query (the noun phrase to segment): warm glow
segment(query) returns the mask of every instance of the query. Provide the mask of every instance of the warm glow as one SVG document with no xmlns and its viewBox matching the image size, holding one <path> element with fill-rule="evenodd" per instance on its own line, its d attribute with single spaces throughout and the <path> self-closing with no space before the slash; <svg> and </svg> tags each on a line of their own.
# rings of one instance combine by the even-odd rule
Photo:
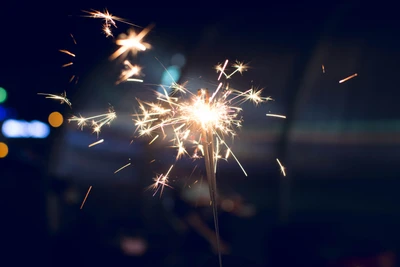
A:
<svg viewBox="0 0 400 267">
<path fill-rule="evenodd" d="M 4 143 L 0 142 L 0 158 L 5 158 L 8 154 L 8 146 Z"/>
<path fill-rule="evenodd" d="M 49 115 L 48 120 L 49 124 L 53 127 L 56 128 L 61 126 L 63 122 L 63 115 L 58 112 L 53 112 Z"/>
</svg>

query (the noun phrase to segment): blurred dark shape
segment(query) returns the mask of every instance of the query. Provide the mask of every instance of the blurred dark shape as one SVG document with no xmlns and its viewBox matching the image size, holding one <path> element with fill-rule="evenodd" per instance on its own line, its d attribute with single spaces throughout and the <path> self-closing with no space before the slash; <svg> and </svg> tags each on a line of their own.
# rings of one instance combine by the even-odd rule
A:
<svg viewBox="0 0 400 267">
<path fill-rule="evenodd" d="M 284 225 L 273 228 L 269 237 L 267 246 L 268 250 L 269 262 L 271 266 L 302 266 L 319 267 L 325 264 L 321 251 L 324 242 L 329 242 L 330 236 L 332 233 L 332 225 L 325 225 L 308 223 L 306 224 L 298 224 Z"/>
<path fill-rule="evenodd" d="M 25 264 L 31 262 L 40 262 L 45 266 L 48 260 L 45 255 L 48 248 L 48 232 L 46 219 L 45 200 L 45 193 L 47 189 L 45 185 L 46 177 L 40 156 L 32 145 L 17 149 L 17 151 L 11 151 L 7 158 L 1 160 L 2 196 L 6 204 L 2 210 L 4 217 L 2 221 L 2 226 L 5 231 L 2 237 L 2 242 L 6 247 L 6 253 L 3 253 L 5 262 L 7 262 L 7 257 L 11 257 L 13 265 Z"/>
<path fill-rule="evenodd" d="M 178 249 L 183 257 L 182 261 L 182 266 L 187 266 L 195 264 L 201 267 L 205 259 L 212 258 L 217 258 L 217 245 L 215 235 L 215 229 L 210 201 L 208 186 L 206 182 L 202 181 L 192 185 L 171 191 L 169 195 L 170 203 L 167 207 L 167 217 L 180 240 L 181 244 L 176 244 Z M 239 194 L 233 194 L 229 197 L 219 193 L 218 199 L 220 238 L 220 250 L 223 255 L 228 255 L 232 253 L 240 253 L 240 246 L 244 239 L 236 239 L 242 235 L 234 234 L 236 229 L 229 225 L 239 220 L 250 218 L 255 215 L 255 208 L 251 205 L 247 204 Z M 168 200 L 168 196 L 164 195 L 163 198 Z"/>
<path fill-rule="evenodd" d="M 250 260 L 242 258 L 239 256 L 234 256 L 228 255 L 230 256 L 223 256 L 222 258 L 222 262 L 224 267 L 258 267 L 260 266 Z M 204 264 L 197 266 L 206 267 L 219 267 L 218 259 L 214 258 L 213 258 L 208 259 Z M 282 266 L 284 265 L 280 265 L 278 266 Z"/>
<path fill-rule="evenodd" d="M 328 265 L 328 267 L 351 267 L 355 266 L 370 267 L 393 267 L 397 266 L 396 255 L 392 250 L 386 250 L 388 251 L 377 252 L 362 256 L 356 256 L 350 257 L 336 261 Z"/>
<path fill-rule="evenodd" d="M 121 241 L 121 248 L 123 252 L 127 255 L 132 256 L 140 256 L 144 254 L 146 252 L 147 248 L 147 242 L 141 238 L 139 237 L 123 237 Z"/>
<path fill-rule="evenodd" d="M 271 229 L 271 232 L 268 238 L 268 243 L 265 247 L 268 252 L 268 263 L 272 266 L 305 266 L 352 267 L 357 266 L 368 267 L 395 266 L 396 260 L 396 256 L 393 245 L 382 241 L 376 238 L 371 238 L 365 235 L 359 239 L 345 231 L 340 224 L 336 223 L 295 223 L 277 226 Z"/>
</svg>

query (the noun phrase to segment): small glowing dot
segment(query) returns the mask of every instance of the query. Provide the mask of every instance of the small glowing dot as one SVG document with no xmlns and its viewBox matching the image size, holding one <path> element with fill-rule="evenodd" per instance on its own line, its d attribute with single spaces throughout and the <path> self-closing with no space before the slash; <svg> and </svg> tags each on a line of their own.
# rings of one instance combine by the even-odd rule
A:
<svg viewBox="0 0 400 267">
<path fill-rule="evenodd" d="M 49 115 L 48 120 L 49 124 L 53 127 L 56 128 L 61 126 L 63 122 L 63 115 L 58 112 L 53 112 Z"/>
<path fill-rule="evenodd" d="M 0 142 L 0 158 L 5 158 L 8 154 L 8 146 L 4 143 Z"/>
</svg>

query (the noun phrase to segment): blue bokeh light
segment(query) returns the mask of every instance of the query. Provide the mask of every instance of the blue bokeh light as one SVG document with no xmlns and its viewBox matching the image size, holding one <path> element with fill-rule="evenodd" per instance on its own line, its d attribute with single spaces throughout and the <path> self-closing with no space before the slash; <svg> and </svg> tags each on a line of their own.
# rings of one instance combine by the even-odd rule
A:
<svg viewBox="0 0 400 267">
<path fill-rule="evenodd" d="M 33 121 L 29 122 L 21 120 L 8 119 L 4 122 L 2 126 L 2 132 L 5 137 L 10 138 L 47 138 L 50 133 L 50 126 L 45 123 L 38 121 Z"/>
<path fill-rule="evenodd" d="M 5 108 L 1 106 L 0 107 L 0 121 L 3 121 L 7 116 L 7 112 Z"/>
<path fill-rule="evenodd" d="M 165 86 L 169 86 L 173 84 L 174 82 L 178 82 L 179 78 L 180 78 L 181 74 L 180 68 L 176 66 L 169 66 L 163 73 L 161 80 L 161 84 Z M 169 94 L 171 88 L 167 87 L 165 88 Z M 163 92 L 163 90 L 160 86 L 158 89 L 159 92 Z"/>
</svg>

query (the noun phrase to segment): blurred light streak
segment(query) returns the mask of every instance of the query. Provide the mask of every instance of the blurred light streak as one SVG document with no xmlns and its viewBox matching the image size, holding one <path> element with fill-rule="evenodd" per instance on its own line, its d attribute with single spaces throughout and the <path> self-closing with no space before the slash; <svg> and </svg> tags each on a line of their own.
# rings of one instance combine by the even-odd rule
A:
<svg viewBox="0 0 400 267">
<path fill-rule="evenodd" d="M 305 122 L 296 124 L 291 135 L 291 142 L 299 142 L 341 144 L 355 145 L 362 144 L 396 144 L 400 143 L 400 120 L 383 120 L 381 121 L 331 121 L 307 123 Z"/>
<path fill-rule="evenodd" d="M 127 163 L 127 164 L 116 170 L 114 173 L 115 174 L 119 172 L 125 168 L 131 165 L 131 163 Z"/>
<path fill-rule="evenodd" d="M 228 59 L 227 59 L 224 64 L 222 68 L 220 70 L 220 74 L 217 80 L 219 81 L 224 73 L 224 71 L 228 63 Z"/>
<path fill-rule="evenodd" d="M 51 126 L 55 128 L 57 128 L 61 126 L 64 120 L 62 114 L 58 112 L 52 112 L 48 117 L 48 121 Z"/>
<path fill-rule="evenodd" d="M 102 140 L 99 140 L 93 143 L 88 145 L 88 147 L 92 147 L 96 145 L 100 144 L 104 142 L 104 139 L 100 139 Z"/>
<path fill-rule="evenodd" d="M 2 142 L 0 142 L 0 158 L 5 158 L 8 154 L 8 150 L 9 152 L 8 148 L 7 144 L 6 144 Z"/>
<path fill-rule="evenodd" d="M 142 83 L 144 81 L 142 79 L 128 78 L 127 81 L 134 82 L 138 82 Z"/>
<path fill-rule="evenodd" d="M 381 144 L 391 145 L 400 144 L 400 133 L 369 133 L 365 132 L 349 133 L 320 133 L 312 131 L 309 132 L 304 131 L 300 132 L 294 132 L 291 138 L 291 142 L 308 143 L 318 143 L 344 145 L 366 145 Z"/>
<path fill-rule="evenodd" d="M 80 209 L 83 209 L 83 207 L 91 190 L 92 188 L 92 186 L 90 186 L 88 190 L 82 203 L 80 207 Z"/>
<path fill-rule="evenodd" d="M 343 83 L 359 75 L 356 73 L 354 74 L 349 76 L 339 81 L 339 83 Z"/>
<path fill-rule="evenodd" d="M 276 160 L 278 163 L 280 167 L 281 173 L 282 171 L 283 176 L 286 176 L 285 167 L 283 166 L 278 158 L 276 158 Z"/>
<path fill-rule="evenodd" d="M 111 151 L 114 153 L 120 154 L 139 155 L 143 152 L 136 149 L 132 149 L 132 146 L 127 146 L 127 142 L 123 141 L 119 135 L 112 136 L 107 136 L 107 141 L 103 145 L 96 148 L 96 152 L 101 152 L 108 153 Z M 71 126 L 71 129 L 69 129 L 63 141 L 65 141 L 63 145 L 66 149 L 73 150 L 81 148 L 87 148 L 89 144 L 93 143 L 93 136 L 89 133 L 80 131 L 76 131 L 74 127 Z M 93 153 L 88 150 L 87 151 L 88 155 Z M 78 155 L 83 157 L 83 154 Z"/>
<path fill-rule="evenodd" d="M 49 135 L 50 131 L 50 127 L 46 124 L 42 122 L 36 120 L 29 122 L 21 120 L 15 120 L 11 119 L 5 121 L 2 126 L 2 132 L 5 137 L 10 138 L 45 138 Z"/>
<path fill-rule="evenodd" d="M 286 116 L 282 115 L 274 114 L 266 114 L 266 116 L 273 117 L 281 118 L 286 119 Z"/>
</svg>

